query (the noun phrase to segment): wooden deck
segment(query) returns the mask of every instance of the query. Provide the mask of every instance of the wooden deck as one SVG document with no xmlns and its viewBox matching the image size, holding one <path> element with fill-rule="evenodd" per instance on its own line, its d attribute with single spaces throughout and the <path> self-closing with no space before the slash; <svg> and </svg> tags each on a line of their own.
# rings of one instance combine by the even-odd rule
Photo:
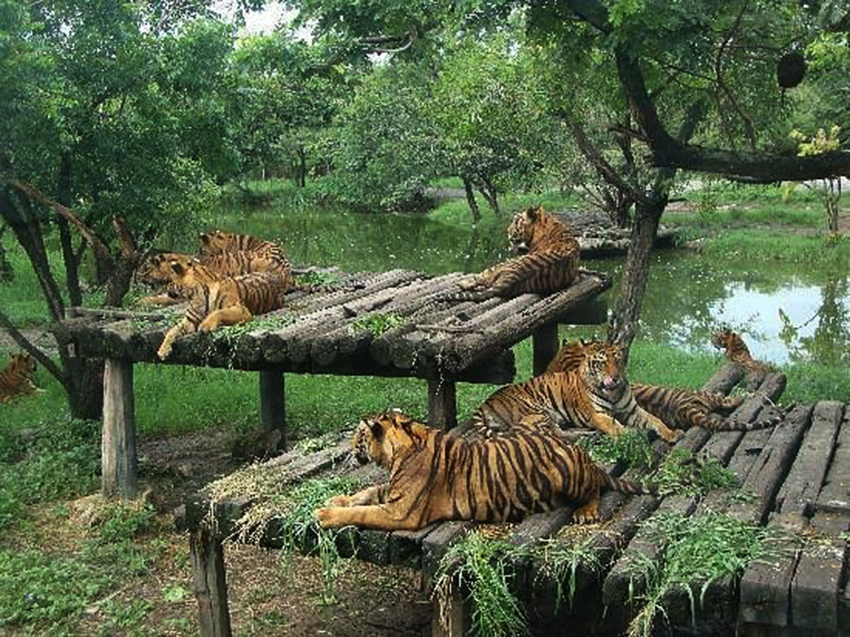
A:
<svg viewBox="0 0 850 637">
<path fill-rule="evenodd" d="M 709 509 L 762 525 L 770 524 L 790 532 L 775 541 L 785 543 L 770 561 L 751 564 L 740 580 L 720 580 L 709 586 L 694 619 L 686 590 L 676 589 L 664 599 L 669 625 L 693 634 L 733 634 L 736 629 L 750 635 L 850 635 L 850 587 L 846 586 L 847 540 L 841 534 L 850 529 L 850 411 L 838 402 L 825 401 L 780 412 L 773 405 L 785 388 L 785 376 L 772 372 L 736 413 L 739 419 L 749 422 L 781 412 L 784 420 L 776 427 L 757 431 L 714 433 L 694 428 L 672 447 L 658 440 L 653 449 L 660 456 L 677 447 L 714 456 L 735 473 L 749 497 L 735 500 L 715 491 L 702 498 L 672 495 L 665 498 L 608 493 L 603 496 L 601 510 L 608 523 L 591 538 L 591 546 L 604 567 L 598 572 L 581 563 L 576 574 L 576 591 L 573 606 L 555 610 L 554 597 L 555 584 L 541 564 L 530 559 L 517 564 L 516 591 L 527 607 L 528 614 L 545 633 L 560 634 L 573 627 L 599 634 L 620 634 L 631 615 L 628 600 L 640 594 L 644 583 L 631 577 L 629 565 L 638 560 L 657 558 L 665 548 L 648 537 L 640 525 L 651 517 L 675 511 L 689 517 Z M 204 634 L 229 634 L 222 540 L 234 532 L 234 522 L 252 505 L 249 498 L 213 502 L 203 493 L 187 502 L 177 520 L 190 534 Z M 342 547 L 356 546 L 357 557 L 380 565 L 400 564 L 423 570 L 424 582 L 430 582 L 448 546 L 476 526 L 466 521 L 435 524 L 416 532 L 347 531 Z M 267 463 L 269 470 L 288 468 L 280 486 L 318 475 L 347 475 L 371 481 L 381 474 L 375 467 L 353 467 L 348 460 L 348 441 L 311 454 L 290 452 Z M 547 514 L 532 515 L 510 531 L 506 539 L 515 544 L 529 544 L 545 538 L 557 538 L 570 521 L 570 508 Z M 741 378 L 741 370 L 729 364 L 706 384 L 706 389 L 728 393 Z M 469 611 L 461 599 L 449 600 L 450 634 L 465 634 Z M 260 543 L 278 546 L 273 521 Z M 623 467 L 611 466 L 611 473 L 623 476 Z"/>
<path fill-rule="evenodd" d="M 543 370 L 558 348 L 558 324 L 604 323 L 608 309 L 597 297 L 612 285 L 609 276 L 585 270 L 568 290 L 548 295 L 525 294 L 511 299 L 494 298 L 481 302 L 457 302 L 441 300 L 448 293 L 457 292 L 461 272 L 434 277 L 411 271 L 395 270 L 387 272 L 342 275 L 331 291 L 287 294 L 284 309 L 262 316 L 238 330 L 219 330 L 178 339 L 169 358 L 161 362 L 156 353 L 166 331 L 180 320 L 183 308 L 141 313 L 111 310 L 77 310 L 54 329 L 57 339 L 73 344 L 77 356 L 107 359 L 104 385 L 103 492 L 133 498 L 137 492 L 133 380 L 134 362 L 202 366 L 259 371 L 261 431 L 281 431 L 279 448 L 286 447 L 284 383 L 286 373 L 299 373 L 422 378 L 427 381 L 429 422 L 453 426 L 456 422 L 455 382 L 510 383 L 516 371 L 511 346 L 533 336 L 535 372 Z M 395 325 L 381 334 L 372 333 L 368 322 L 392 314 Z"/>
</svg>

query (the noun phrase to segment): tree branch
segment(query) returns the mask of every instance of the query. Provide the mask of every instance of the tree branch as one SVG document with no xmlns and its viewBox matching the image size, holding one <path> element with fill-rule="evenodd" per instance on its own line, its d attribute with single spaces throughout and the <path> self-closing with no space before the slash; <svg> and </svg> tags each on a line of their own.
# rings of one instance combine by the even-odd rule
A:
<svg viewBox="0 0 850 637">
<path fill-rule="evenodd" d="M 14 341 L 40 364 L 64 386 L 67 386 L 67 376 L 49 357 L 27 339 L 15 326 L 4 312 L 0 309 L 0 324 Z"/>
</svg>

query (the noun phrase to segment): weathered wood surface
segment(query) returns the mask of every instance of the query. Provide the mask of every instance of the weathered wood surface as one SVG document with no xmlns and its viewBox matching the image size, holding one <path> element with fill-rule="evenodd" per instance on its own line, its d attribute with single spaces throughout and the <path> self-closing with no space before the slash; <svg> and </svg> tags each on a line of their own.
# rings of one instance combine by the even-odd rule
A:
<svg viewBox="0 0 850 637">
<path fill-rule="evenodd" d="M 268 369 L 259 371 L 260 417 L 260 430 L 267 433 L 275 431 L 280 431 L 280 439 L 276 446 L 277 450 L 285 450 L 287 445 L 286 432 L 285 385 L 285 375 L 277 369 Z"/>
<path fill-rule="evenodd" d="M 489 299 L 480 303 L 449 301 L 447 293 L 458 289 L 459 272 L 432 278 L 413 271 L 397 270 L 377 274 L 363 273 L 346 277 L 331 291 L 286 295 L 284 308 L 257 319 L 257 330 L 221 331 L 192 334 L 177 340 L 167 363 L 257 370 L 274 367 L 282 372 L 412 376 L 429 379 L 444 378 L 477 382 L 504 382 L 514 365 L 510 347 L 547 325 L 572 318 L 586 322 L 605 319 L 604 306 L 595 298 L 612 284 L 609 276 L 584 270 L 573 286 L 561 292 L 543 296 L 527 294 L 511 299 Z M 156 313 L 89 313 L 83 318 L 71 318 L 57 327 L 65 339 L 74 343 L 80 356 L 129 359 L 138 362 L 160 362 L 155 354 L 167 330 L 181 318 L 182 308 L 168 308 Z M 369 323 L 391 313 L 402 321 L 382 334 L 373 334 Z M 492 372 L 488 363 L 495 359 L 501 361 Z"/>
<path fill-rule="evenodd" d="M 119 496 L 124 499 L 134 499 L 137 493 L 138 486 L 133 379 L 133 364 L 125 360 L 108 359 L 105 364 L 104 377 L 103 429 L 102 440 L 102 491 L 106 497 Z"/>
<path fill-rule="evenodd" d="M 229 613 L 223 545 L 221 539 L 204 526 L 190 532 L 190 550 L 193 574 L 193 589 L 198 603 L 201 634 L 207 637 L 228 637 L 232 634 Z"/>
</svg>

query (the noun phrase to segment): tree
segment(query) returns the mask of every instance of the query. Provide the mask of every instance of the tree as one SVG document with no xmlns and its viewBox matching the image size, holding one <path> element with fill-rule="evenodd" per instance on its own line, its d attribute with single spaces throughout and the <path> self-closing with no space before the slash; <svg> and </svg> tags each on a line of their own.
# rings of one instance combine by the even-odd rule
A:
<svg viewBox="0 0 850 637">
<path fill-rule="evenodd" d="M 233 38 L 234 28 L 213 19 L 190 19 L 209 11 L 204 5 L 160 4 L 137 5 L 89 0 L 85 2 L 4 3 L 0 26 L 0 156 L 0 218 L 9 225 L 37 274 L 51 322 L 63 321 L 66 308 L 84 302 L 79 270 L 87 247 L 92 250 L 98 283 L 106 287 L 106 305 L 120 305 L 144 248 L 163 233 L 190 232 L 198 210 L 203 210 L 216 189 L 210 175 L 226 172 L 233 156 L 222 118 L 218 91 Z M 58 364 L 27 340 L 1 310 L 0 324 L 62 384 L 68 395 L 70 410 L 75 417 L 97 418 L 100 414 L 102 363 L 77 358 L 71 345 L 58 335 Z M 45 236 L 56 228 L 62 253 L 61 274 L 51 268 Z"/>
</svg>

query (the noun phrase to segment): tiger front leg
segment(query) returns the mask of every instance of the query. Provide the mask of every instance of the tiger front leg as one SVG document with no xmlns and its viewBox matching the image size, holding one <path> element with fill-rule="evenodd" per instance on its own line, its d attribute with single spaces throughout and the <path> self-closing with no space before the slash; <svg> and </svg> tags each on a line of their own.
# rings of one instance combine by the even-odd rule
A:
<svg viewBox="0 0 850 637">
<path fill-rule="evenodd" d="M 587 524 L 599 522 L 601 520 L 598 510 L 600 500 L 598 490 L 597 492 L 590 501 L 584 504 L 573 512 L 572 517 L 573 521 L 580 524 Z"/>
<path fill-rule="evenodd" d="M 212 331 L 223 325 L 232 325 L 244 323 L 250 321 L 253 316 L 249 310 L 244 306 L 238 305 L 214 311 L 207 316 L 200 324 L 198 328 L 201 332 Z"/>
<path fill-rule="evenodd" d="M 669 443 L 675 443 L 683 434 L 683 432 L 670 429 L 665 423 L 653 415 L 638 407 L 638 411 L 643 416 L 647 424 L 662 438 Z"/>
<path fill-rule="evenodd" d="M 172 296 L 168 294 L 160 294 L 142 298 L 137 301 L 137 305 L 146 305 L 169 306 L 178 304 L 187 300 L 181 298 Z"/>
<path fill-rule="evenodd" d="M 402 530 L 416 530 L 421 526 L 418 520 L 405 515 L 399 515 L 392 511 L 385 505 L 371 505 L 367 506 L 335 507 L 319 508 L 314 513 L 323 528 L 337 528 L 352 525 L 363 528 L 368 528 L 387 531 Z"/>
<path fill-rule="evenodd" d="M 601 412 L 594 412 L 592 419 L 592 424 L 594 428 L 612 436 L 617 437 L 625 431 L 625 427 L 617 420 Z"/>
<path fill-rule="evenodd" d="M 192 322 L 185 318 L 175 326 L 168 331 L 157 353 L 158 357 L 164 361 L 170 354 L 172 350 L 174 341 L 181 336 L 194 332 L 196 328 Z"/>
<path fill-rule="evenodd" d="M 383 501 L 382 498 L 383 485 L 369 487 L 351 495 L 343 495 L 332 497 L 325 503 L 325 507 L 347 507 L 379 504 Z"/>
</svg>

